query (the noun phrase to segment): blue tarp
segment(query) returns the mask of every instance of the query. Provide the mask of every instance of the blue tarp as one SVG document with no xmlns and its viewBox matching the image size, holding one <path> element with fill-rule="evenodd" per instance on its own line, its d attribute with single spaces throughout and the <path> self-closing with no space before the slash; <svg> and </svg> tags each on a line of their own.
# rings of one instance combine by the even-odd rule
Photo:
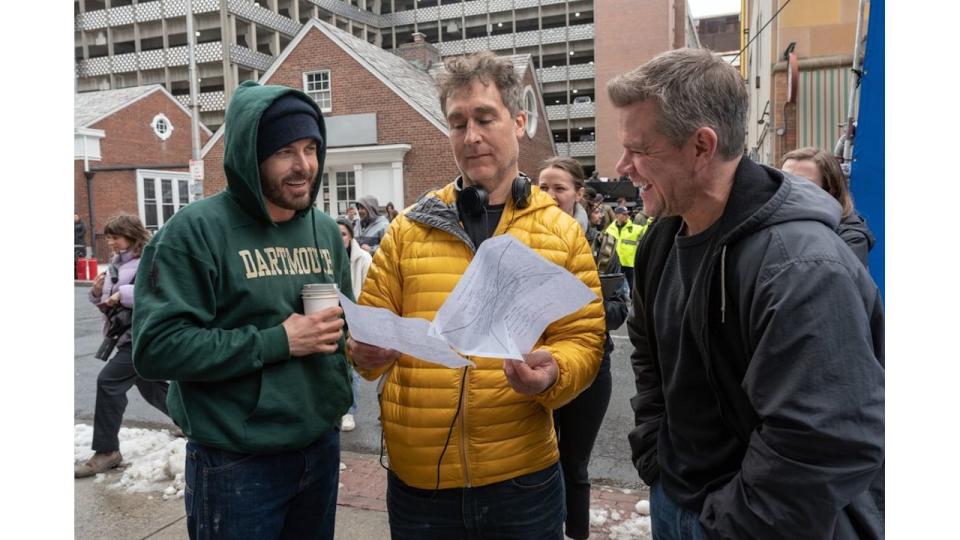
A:
<svg viewBox="0 0 960 540">
<path fill-rule="evenodd" d="M 884 257 L 885 249 L 884 226 L 884 185 L 885 181 L 884 152 L 885 131 L 884 108 L 885 93 L 884 88 L 884 0 L 872 0 L 870 6 L 867 37 L 856 134 L 854 139 L 853 160 L 851 168 L 851 187 L 857 211 L 865 218 L 877 241 L 869 256 L 869 269 L 882 294 L 884 290 Z"/>
</svg>

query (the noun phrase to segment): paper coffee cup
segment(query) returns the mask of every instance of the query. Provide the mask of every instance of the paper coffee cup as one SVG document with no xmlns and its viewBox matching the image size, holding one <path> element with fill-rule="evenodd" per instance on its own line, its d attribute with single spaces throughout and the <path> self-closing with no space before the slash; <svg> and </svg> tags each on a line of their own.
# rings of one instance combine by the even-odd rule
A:
<svg viewBox="0 0 960 540">
<path fill-rule="evenodd" d="M 336 284 L 308 284 L 303 287 L 301 294 L 304 306 L 304 314 L 309 314 L 329 308 L 339 306 L 339 301 Z"/>
</svg>

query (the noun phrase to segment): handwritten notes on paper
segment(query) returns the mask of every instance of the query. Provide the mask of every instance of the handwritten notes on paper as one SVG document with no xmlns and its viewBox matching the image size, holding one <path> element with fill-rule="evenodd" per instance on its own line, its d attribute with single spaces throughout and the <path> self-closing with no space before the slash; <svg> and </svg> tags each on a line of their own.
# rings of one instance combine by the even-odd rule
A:
<svg viewBox="0 0 960 540">
<path fill-rule="evenodd" d="M 465 273 L 436 315 L 431 325 L 431 333 L 443 338 L 462 354 L 498 358 L 519 358 L 530 351 L 550 323 L 574 312 L 596 298 L 596 294 L 567 270 L 546 260 L 540 255 L 510 235 L 502 235 L 484 241 Z"/>
<path fill-rule="evenodd" d="M 564 268 L 550 262 L 512 236 L 508 234 L 485 240 L 465 273 L 439 310 L 432 323 L 422 319 L 400 317 L 386 309 L 358 306 L 341 294 L 340 299 L 352 337 L 358 341 L 399 351 L 424 360 L 455 368 L 473 364 L 460 355 L 518 359 L 530 351 L 549 324 L 576 311 L 596 298 L 595 293 Z"/>
<path fill-rule="evenodd" d="M 358 305 L 338 291 L 341 306 L 348 324 L 351 336 L 354 340 L 383 348 L 393 349 L 426 361 L 454 368 L 466 366 L 474 366 L 474 363 L 464 358 L 451 349 L 445 341 L 428 335 L 429 321 L 421 318 L 409 318 L 401 317 L 386 309 Z"/>
</svg>

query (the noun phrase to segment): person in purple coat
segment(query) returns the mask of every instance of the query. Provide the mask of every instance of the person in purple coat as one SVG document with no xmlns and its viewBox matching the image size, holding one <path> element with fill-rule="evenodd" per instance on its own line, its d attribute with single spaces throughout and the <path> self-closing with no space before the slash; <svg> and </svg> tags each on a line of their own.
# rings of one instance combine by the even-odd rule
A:
<svg viewBox="0 0 960 540">
<path fill-rule="evenodd" d="M 167 415 L 166 400 L 168 383 L 164 381 L 149 381 L 138 376 L 132 362 L 131 332 L 129 328 L 117 339 L 116 353 L 105 365 L 98 375 L 92 448 L 96 452 L 89 460 L 75 466 L 75 478 L 88 477 L 114 468 L 122 462 L 118 436 L 124 411 L 128 402 L 126 393 L 135 384 L 148 403 Z M 150 239 L 150 233 L 146 230 L 138 217 L 129 215 L 119 215 L 110 219 L 104 229 L 108 245 L 114 253 L 107 270 L 97 277 L 90 291 L 89 301 L 96 305 L 104 314 L 103 332 L 106 337 L 110 323 L 107 313 L 118 304 L 132 310 L 134 306 L 134 281 L 140 259 L 141 252 Z"/>
</svg>

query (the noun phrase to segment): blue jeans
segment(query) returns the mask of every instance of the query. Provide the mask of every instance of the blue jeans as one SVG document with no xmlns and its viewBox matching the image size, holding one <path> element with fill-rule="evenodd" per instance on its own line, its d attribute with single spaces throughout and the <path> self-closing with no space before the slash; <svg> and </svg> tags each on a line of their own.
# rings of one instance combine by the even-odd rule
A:
<svg viewBox="0 0 960 540">
<path fill-rule="evenodd" d="M 333 430 L 302 450 L 261 455 L 241 454 L 201 445 L 191 441 L 186 445 L 185 498 L 188 531 L 191 539 L 239 539 L 310 538 L 333 539 L 339 476 L 340 439 L 339 431 Z"/>
<path fill-rule="evenodd" d="M 348 411 L 349 414 L 356 415 L 358 408 L 358 401 L 360 389 L 360 383 L 361 377 L 352 366 L 349 370 L 351 381 L 353 401 Z"/>
<path fill-rule="evenodd" d="M 651 526 L 653 540 L 702 540 L 705 536 L 697 513 L 680 507 L 667 495 L 663 489 L 661 480 L 657 480 L 651 488 L 650 502 Z"/>
<path fill-rule="evenodd" d="M 519 539 L 527 540 L 546 539 L 562 540 L 565 515 L 563 482 L 559 464 L 554 464 L 543 470 L 494 484 L 473 488 L 456 488 L 436 490 L 424 490 L 408 486 L 392 473 L 388 473 L 387 504 L 392 540 Z"/>
</svg>

